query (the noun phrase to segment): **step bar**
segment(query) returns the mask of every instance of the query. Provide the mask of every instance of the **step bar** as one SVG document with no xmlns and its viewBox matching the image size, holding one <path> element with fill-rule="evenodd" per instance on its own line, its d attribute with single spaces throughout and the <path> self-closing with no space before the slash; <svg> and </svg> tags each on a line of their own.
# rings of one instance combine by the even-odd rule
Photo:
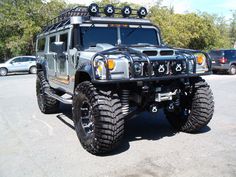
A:
<svg viewBox="0 0 236 177">
<path fill-rule="evenodd" d="M 46 94 L 55 99 L 63 103 L 68 105 L 72 105 L 72 99 L 67 99 L 57 95 L 53 93 L 47 89 L 45 91 Z"/>
</svg>

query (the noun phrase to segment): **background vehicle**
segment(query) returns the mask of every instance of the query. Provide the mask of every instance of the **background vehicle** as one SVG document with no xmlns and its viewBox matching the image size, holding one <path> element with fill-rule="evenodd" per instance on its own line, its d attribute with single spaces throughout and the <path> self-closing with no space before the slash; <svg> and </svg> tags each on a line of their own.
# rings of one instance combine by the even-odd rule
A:
<svg viewBox="0 0 236 177">
<path fill-rule="evenodd" d="M 19 56 L 17 57 L 13 57 L 15 58 L 10 59 L 4 63 L 1 63 L 0 66 L 0 74 L 1 76 L 5 76 L 9 73 L 14 72 L 28 72 L 32 74 L 35 74 L 37 69 L 36 66 L 36 57 L 34 56 Z"/>
<path fill-rule="evenodd" d="M 236 73 L 236 50 L 211 50 L 209 53 L 212 59 L 212 68 L 213 72 L 222 71 L 227 72 L 232 75 L 235 75 Z"/>
<path fill-rule="evenodd" d="M 108 4 L 103 10 L 106 16 L 102 16 L 101 9 L 97 4 L 92 4 L 88 7 L 76 7 L 67 11 L 56 18 L 43 29 L 42 33 L 37 36 L 37 80 L 36 89 L 39 108 L 44 114 L 58 112 L 59 102 L 72 105 L 73 118 L 76 132 L 81 143 L 86 150 L 94 155 L 109 152 L 119 145 L 123 137 L 125 120 L 142 111 L 158 112 L 159 109 L 164 108 L 168 120 L 178 131 L 195 132 L 206 125 L 211 120 L 214 109 L 213 95 L 209 86 L 200 76 L 211 74 L 211 64 L 207 53 L 186 51 L 167 47 L 163 45 L 160 34 L 160 29 L 152 24 L 149 20 L 143 19 L 147 14 L 147 10 L 143 7 L 138 10 L 134 10 L 127 6 L 121 9 Z M 116 10 L 116 16 L 122 14 L 123 18 L 113 16 Z M 70 95 L 70 98 L 62 96 L 65 94 Z M 131 13 L 136 12 L 139 18 Z"/>
</svg>

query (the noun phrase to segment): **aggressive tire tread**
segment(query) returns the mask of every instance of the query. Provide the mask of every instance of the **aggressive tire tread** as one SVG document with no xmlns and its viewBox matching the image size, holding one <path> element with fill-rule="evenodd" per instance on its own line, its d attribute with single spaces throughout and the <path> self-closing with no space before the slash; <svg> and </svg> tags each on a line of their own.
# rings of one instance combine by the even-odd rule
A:
<svg viewBox="0 0 236 177">
<path fill-rule="evenodd" d="M 92 83 L 85 81 L 78 85 L 75 91 L 73 102 L 73 116 L 78 137 L 83 147 L 89 152 L 93 154 L 102 154 L 107 153 L 111 151 L 119 145 L 122 139 L 124 132 L 124 118 L 122 113 L 120 100 L 117 94 L 110 91 L 99 90 L 92 85 Z M 83 137 L 83 135 L 81 132 L 81 128 L 78 122 L 80 118 L 78 116 L 78 111 L 80 103 L 78 102 L 80 101 L 79 97 L 83 97 L 84 96 L 87 98 L 91 104 L 93 110 L 94 122 L 94 137 L 90 138 L 89 140 Z"/>
<path fill-rule="evenodd" d="M 180 119 L 181 115 L 180 115 L 176 112 L 171 112 L 165 111 L 167 119 L 168 119 L 171 125 L 175 128 L 180 131 L 191 133 L 198 131 L 200 129 L 208 124 L 212 118 L 214 111 L 214 101 L 212 92 L 209 86 L 205 81 L 204 79 L 198 78 L 195 82 L 194 84 L 192 101 L 191 112 L 187 118 L 186 120 Z"/>
<path fill-rule="evenodd" d="M 43 71 L 39 71 L 37 75 L 36 88 L 37 95 L 39 107 L 41 111 L 42 112 L 46 114 L 56 113 L 58 111 L 59 107 L 59 101 L 47 95 L 45 92 L 46 89 L 50 89 L 50 91 L 54 92 L 54 90 L 50 88 L 50 87 L 46 79 L 45 78 Z M 40 99 L 40 92 L 43 92 L 41 93 L 42 95 Z"/>
</svg>

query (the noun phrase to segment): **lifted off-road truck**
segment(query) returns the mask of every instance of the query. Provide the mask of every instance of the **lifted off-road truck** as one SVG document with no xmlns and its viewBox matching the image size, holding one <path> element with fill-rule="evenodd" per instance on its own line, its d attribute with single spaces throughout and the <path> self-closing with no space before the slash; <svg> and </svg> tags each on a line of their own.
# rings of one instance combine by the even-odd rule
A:
<svg viewBox="0 0 236 177">
<path fill-rule="evenodd" d="M 123 138 L 125 121 L 142 111 L 156 112 L 163 109 L 170 124 L 178 131 L 195 132 L 207 125 L 213 116 L 214 104 L 212 92 L 209 86 L 200 76 L 211 74 L 211 61 L 208 55 L 203 52 L 177 49 L 168 47 L 163 44 L 160 33 L 160 29 L 144 18 L 147 14 L 147 10 L 143 7 L 138 10 L 132 9 L 128 6 L 121 8 L 116 8 L 111 5 L 100 7 L 94 3 L 87 7 L 78 7 L 65 11 L 46 25 L 41 34 L 37 35 L 37 81 L 36 86 L 39 109 L 46 114 L 58 112 L 59 102 L 66 104 L 72 104 L 73 119 L 76 132 L 83 147 L 92 154 L 100 154 L 109 152 L 118 146 Z"/>
</svg>

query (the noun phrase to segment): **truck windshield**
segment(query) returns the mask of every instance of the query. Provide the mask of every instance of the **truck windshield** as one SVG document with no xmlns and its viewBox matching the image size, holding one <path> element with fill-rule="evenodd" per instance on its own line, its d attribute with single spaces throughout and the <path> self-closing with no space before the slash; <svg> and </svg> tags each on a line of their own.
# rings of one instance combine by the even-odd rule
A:
<svg viewBox="0 0 236 177">
<path fill-rule="evenodd" d="M 115 46 L 118 42 L 118 28 L 116 27 L 94 27 L 90 26 L 92 27 L 82 27 L 80 28 L 81 38 L 81 44 L 84 49 L 88 49 L 90 47 L 94 47 L 99 43 L 105 43 L 110 44 Z M 121 44 L 127 45 L 148 44 L 155 45 L 159 45 L 157 33 L 155 29 L 151 28 L 125 28 L 121 27 L 120 30 Z"/>
<path fill-rule="evenodd" d="M 102 27 L 82 27 L 81 30 L 81 45 L 82 45 L 84 49 L 86 49 L 90 47 L 95 47 L 97 43 L 105 43 L 109 44 L 114 45 L 117 43 L 117 28 L 115 27 L 108 28 Z"/>
<path fill-rule="evenodd" d="M 129 45 L 144 44 L 159 45 L 158 41 L 157 34 L 156 30 L 152 28 L 121 28 L 121 38 L 122 44 Z"/>
</svg>

